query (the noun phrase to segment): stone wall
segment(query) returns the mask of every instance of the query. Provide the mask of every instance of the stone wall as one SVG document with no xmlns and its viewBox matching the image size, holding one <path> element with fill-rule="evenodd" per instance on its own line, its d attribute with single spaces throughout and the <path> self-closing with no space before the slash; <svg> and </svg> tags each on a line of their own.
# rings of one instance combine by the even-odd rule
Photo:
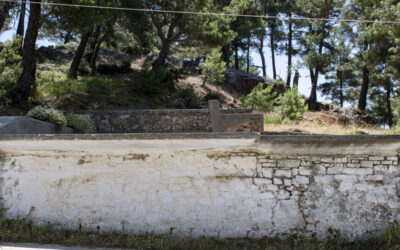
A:
<svg viewBox="0 0 400 250">
<path fill-rule="evenodd" d="M 251 109 L 235 109 L 219 110 L 219 103 L 216 101 L 214 102 L 218 109 L 193 109 L 149 110 L 127 110 L 123 111 L 119 110 L 93 111 L 81 111 L 80 113 L 87 116 L 92 120 L 95 127 L 95 132 L 102 133 L 134 133 L 149 132 L 153 133 L 158 132 L 212 132 L 264 132 L 264 122 L 263 115 L 259 114 L 251 114 Z M 216 123 L 220 125 L 217 130 L 213 124 L 213 112 L 217 112 L 218 114 Z"/>
<path fill-rule="evenodd" d="M 0 185 L 1 205 L 5 210 L 5 216 L 10 218 L 27 217 L 40 224 L 50 222 L 60 227 L 75 229 L 80 227 L 91 230 L 112 231 L 116 230 L 133 233 L 177 234 L 184 236 L 255 237 L 297 234 L 325 239 L 340 234 L 346 239 L 350 240 L 370 238 L 383 233 L 385 228 L 400 220 L 400 170 L 399 165 L 400 137 L 370 136 L 262 136 L 255 134 L 200 134 L 115 135 L 111 136 L 97 135 L 68 135 L 44 137 L 38 136 L 0 137 L 1 156 L 0 161 L 1 177 Z"/>
</svg>

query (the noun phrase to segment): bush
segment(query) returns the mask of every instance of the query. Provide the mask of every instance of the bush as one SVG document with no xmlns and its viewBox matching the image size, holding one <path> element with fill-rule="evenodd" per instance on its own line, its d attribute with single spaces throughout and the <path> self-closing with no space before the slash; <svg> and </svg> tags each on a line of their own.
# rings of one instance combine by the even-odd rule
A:
<svg viewBox="0 0 400 250">
<path fill-rule="evenodd" d="M 272 116 L 266 115 L 265 117 L 265 121 L 264 119 L 265 124 L 276 124 L 274 125 L 281 124 L 282 122 L 282 117 L 280 113 L 277 113 Z"/>
<path fill-rule="evenodd" d="M 216 100 L 221 101 L 221 96 L 217 93 L 210 93 L 206 95 L 203 99 L 206 103 L 210 100 Z"/>
<path fill-rule="evenodd" d="M 51 108 L 47 108 L 39 106 L 38 106 L 28 111 L 27 116 L 31 118 L 49 122 L 54 124 L 58 126 L 59 129 L 63 129 L 67 124 L 67 121 L 65 117 L 62 112 Z"/>
<path fill-rule="evenodd" d="M 287 119 L 291 121 L 294 121 L 299 120 L 308 109 L 308 106 L 304 104 L 302 97 L 299 94 L 298 96 L 298 92 L 297 88 L 294 89 L 285 93 L 283 97 L 281 98 L 280 103 L 282 111 L 282 116 L 284 120 Z"/>
<path fill-rule="evenodd" d="M 18 36 L 12 41 L 4 44 L 0 43 L 0 47 L 3 47 L 0 50 L 0 108 L 4 108 L 10 104 L 12 100 L 12 92 L 22 72 L 21 61 L 21 56 L 19 55 L 19 51 L 21 40 Z"/>
<path fill-rule="evenodd" d="M 194 109 L 196 108 L 200 108 L 202 103 L 200 98 L 197 94 L 192 86 L 188 88 L 184 89 L 180 89 L 176 92 L 175 97 L 176 99 L 174 105 L 177 108 L 190 108 Z"/>
<path fill-rule="evenodd" d="M 97 69 L 97 72 L 101 74 L 109 75 L 124 74 L 128 74 L 133 72 L 133 70 L 129 61 L 124 61 L 121 65 L 111 64 L 100 64 Z"/>
<path fill-rule="evenodd" d="M 152 97 L 159 98 L 166 91 L 175 89 L 175 83 L 180 79 L 184 78 L 183 70 L 165 66 L 161 66 L 157 72 L 155 72 L 149 69 L 150 65 L 144 63 L 143 69 L 140 75 L 140 79 L 139 83 L 142 91 L 146 94 Z"/>
<path fill-rule="evenodd" d="M 79 65 L 78 72 L 81 75 L 89 75 L 91 71 L 90 65 L 89 64 L 87 60 L 83 59 L 82 59 Z"/>
<path fill-rule="evenodd" d="M 68 114 L 67 116 L 66 114 L 67 126 L 72 128 L 81 133 L 86 133 L 89 131 L 93 130 L 93 127 L 91 122 L 87 117 L 80 115 L 72 114 Z"/>
<path fill-rule="evenodd" d="M 263 112 L 267 112 L 271 111 L 272 106 L 276 103 L 278 99 L 273 91 L 272 91 L 274 87 L 272 84 L 267 87 L 264 90 L 262 82 L 254 88 L 250 94 L 245 97 L 240 98 L 242 99 L 243 106 L 249 108 L 256 109 Z"/>
<path fill-rule="evenodd" d="M 220 51 L 218 50 L 213 50 L 207 57 L 205 61 L 201 63 L 200 63 L 199 67 L 202 71 L 202 76 L 204 79 L 204 84 L 208 78 L 210 80 L 213 82 L 222 82 L 224 79 L 224 75 L 223 73 L 226 69 L 226 63 L 221 59 L 222 55 Z"/>
</svg>

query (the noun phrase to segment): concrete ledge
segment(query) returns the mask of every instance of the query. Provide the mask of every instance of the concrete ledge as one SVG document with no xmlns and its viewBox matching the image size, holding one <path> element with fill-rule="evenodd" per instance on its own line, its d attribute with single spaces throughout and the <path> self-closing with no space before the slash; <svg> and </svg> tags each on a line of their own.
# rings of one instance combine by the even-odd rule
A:
<svg viewBox="0 0 400 250">
<path fill-rule="evenodd" d="M 262 136 L 258 133 L 207 133 L 197 132 L 195 133 L 139 133 L 119 134 L 115 133 L 111 134 L 41 134 L 33 135 L 35 134 L 19 135 L 0 135 L 0 141 L 21 140 L 134 140 L 138 139 L 145 140 L 173 139 L 254 139 L 258 139 Z"/>
<path fill-rule="evenodd" d="M 276 142 L 299 143 L 322 143 L 326 142 L 333 143 L 344 143 L 371 142 L 394 141 L 400 141 L 400 135 L 309 135 L 262 135 L 260 139 L 261 139 L 261 143 Z"/>
<path fill-rule="evenodd" d="M 133 140 L 137 139 L 146 140 L 173 139 L 248 139 L 250 138 L 259 139 L 260 144 L 271 143 L 336 143 L 355 143 L 359 142 L 366 143 L 371 143 L 375 142 L 379 143 L 386 142 L 400 142 L 400 135 L 328 135 L 262 135 L 259 133 L 222 133 L 200 132 L 195 132 L 191 133 L 120 133 L 98 134 L 0 134 L 0 141 L 21 140 Z"/>
</svg>

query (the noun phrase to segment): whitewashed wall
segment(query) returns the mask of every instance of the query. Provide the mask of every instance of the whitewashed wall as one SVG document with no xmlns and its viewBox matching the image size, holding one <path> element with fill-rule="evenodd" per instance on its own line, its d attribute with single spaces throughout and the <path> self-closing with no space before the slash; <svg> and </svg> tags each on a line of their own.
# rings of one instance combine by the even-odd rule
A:
<svg viewBox="0 0 400 250">
<path fill-rule="evenodd" d="M 268 140 L 262 142 L 256 139 L 217 139 L 123 140 L 45 140 L 41 141 L 27 140 L 0 141 L 0 160 L 1 180 L 0 184 L 1 204 L 9 218 L 27 217 L 40 224 L 49 222 L 64 228 L 83 228 L 92 230 L 111 231 L 117 230 L 134 233 L 178 234 L 187 236 L 258 237 L 291 234 L 315 235 L 320 238 L 332 237 L 338 231 L 347 239 L 367 238 L 382 233 L 385 228 L 395 221 L 400 221 L 400 169 L 398 165 L 398 153 L 400 142 L 394 141 L 338 143 L 329 141 L 287 142 Z"/>
</svg>

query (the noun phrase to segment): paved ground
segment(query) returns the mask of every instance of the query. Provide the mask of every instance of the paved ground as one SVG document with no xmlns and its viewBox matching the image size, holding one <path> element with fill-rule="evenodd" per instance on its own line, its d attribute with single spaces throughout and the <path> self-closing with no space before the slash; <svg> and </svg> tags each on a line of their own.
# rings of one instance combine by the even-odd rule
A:
<svg viewBox="0 0 400 250">
<path fill-rule="evenodd" d="M 36 250 L 40 249 L 51 250 L 75 250 L 79 249 L 86 250 L 112 250 L 116 250 L 118 249 L 102 248 L 93 248 L 73 247 L 68 247 L 56 245 L 45 245 L 26 243 L 17 244 L 9 243 L 1 243 L 0 241 L 0 250 Z"/>
</svg>

